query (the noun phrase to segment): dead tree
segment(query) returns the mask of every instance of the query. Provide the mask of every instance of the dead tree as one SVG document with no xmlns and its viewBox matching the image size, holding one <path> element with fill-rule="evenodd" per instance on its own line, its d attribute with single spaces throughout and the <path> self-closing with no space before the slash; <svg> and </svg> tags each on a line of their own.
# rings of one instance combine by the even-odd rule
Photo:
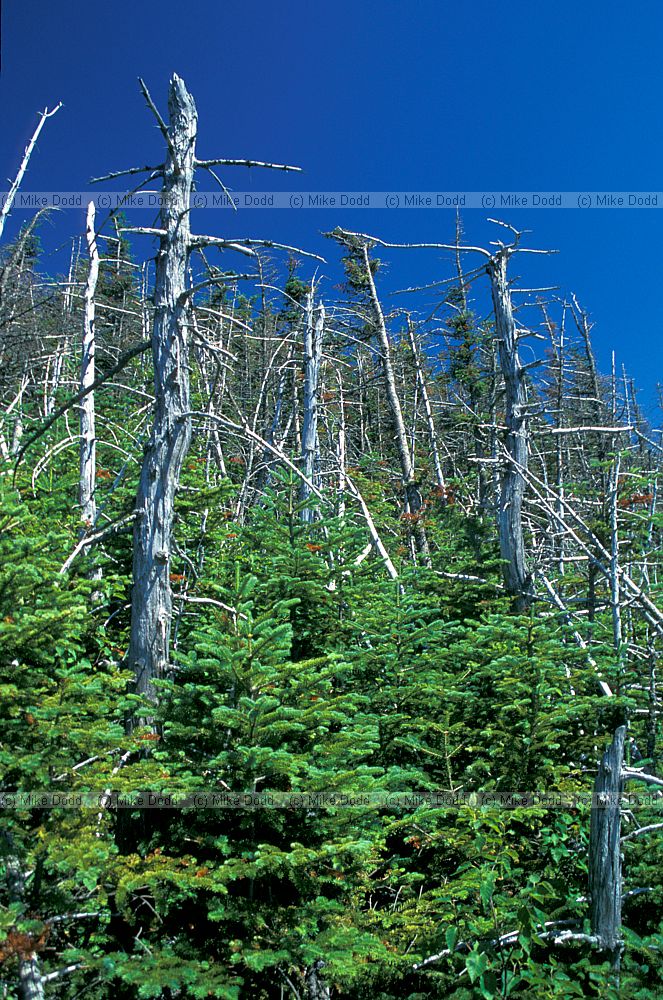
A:
<svg viewBox="0 0 663 1000">
<path fill-rule="evenodd" d="M 436 243 L 414 244 L 393 244 L 368 235 L 336 229 L 331 235 L 346 246 L 358 248 L 363 256 L 366 279 L 374 309 L 376 330 L 383 350 L 386 341 L 388 358 L 389 344 L 384 318 L 375 289 L 368 253 L 368 245 L 407 249 L 422 248 L 478 253 L 485 258 L 485 271 L 490 279 L 501 372 L 505 386 L 506 430 L 505 448 L 506 464 L 502 475 L 498 516 L 498 529 L 505 587 L 514 598 L 517 609 L 525 609 L 530 602 L 531 575 L 526 567 L 522 508 L 528 459 L 527 399 L 525 377 L 527 367 L 521 364 L 518 349 L 519 332 L 516 326 L 507 271 L 508 261 L 513 253 L 549 253 L 553 251 L 526 249 L 519 246 L 521 233 L 507 225 L 514 238 L 510 245 L 498 244 L 499 249 L 492 253 L 481 247 L 465 246 Z M 390 365 L 385 364 L 387 392 L 396 428 L 396 436 L 405 484 L 416 487 L 412 471 L 410 480 L 406 473 L 411 461 L 401 416 L 402 436 L 398 431 L 398 412 L 393 403 L 398 401 L 391 367 L 393 394 L 389 388 Z"/>
<path fill-rule="evenodd" d="M 313 510 L 306 504 L 310 496 L 309 482 L 313 481 L 319 454 L 318 429 L 318 387 L 325 318 L 325 309 L 322 301 L 315 309 L 314 304 L 314 286 L 307 297 L 304 327 L 304 385 L 302 431 L 302 470 L 305 477 L 300 481 L 299 498 L 300 502 L 307 505 L 302 508 L 301 519 L 308 524 L 313 518 Z"/>
<path fill-rule="evenodd" d="M 19 945 L 18 958 L 18 979 L 20 1000 L 43 1000 L 44 992 L 39 957 L 29 936 L 25 934 L 25 941 Z M 5 831 L 0 842 L 4 856 L 7 887 L 10 902 L 21 909 L 25 909 L 25 872 L 17 851 L 12 835 Z"/>
<path fill-rule="evenodd" d="M 330 988 L 321 977 L 321 972 L 326 963 L 323 960 L 319 959 L 306 969 L 305 978 L 306 995 L 307 1000 L 330 1000 L 331 994 Z"/>
<path fill-rule="evenodd" d="M 15 178 L 11 186 L 6 199 L 0 211 L 0 239 L 2 236 L 6 221 L 11 211 L 17 193 L 19 189 L 28 166 L 29 161 L 35 146 L 46 120 L 54 115 L 62 106 L 61 102 L 50 111 L 46 108 L 39 114 L 40 120 L 25 150 L 22 161 Z"/>
<path fill-rule="evenodd" d="M 81 520 L 87 529 L 93 528 L 96 518 L 95 483 L 96 461 L 95 405 L 94 393 L 91 389 L 95 379 L 95 295 L 99 271 L 99 258 L 95 230 L 95 206 L 93 200 L 88 204 L 86 232 L 89 260 L 89 268 L 85 290 L 80 379 L 80 391 L 85 394 L 81 398 L 79 419 L 80 437 L 80 455 L 79 498 Z"/>
<path fill-rule="evenodd" d="M 330 235 L 356 255 L 362 269 L 368 292 L 372 324 L 379 345 L 382 374 L 401 473 L 404 498 L 404 515 L 412 521 L 414 538 L 417 550 L 426 565 L 430 565 L 430 552 L 426 532 L 422 522 L 423 502 L 416 479 L 413 460 L 399 396 L 392 355 L 392 348 L 381 303 L 376 289 L 369 251 L 372 243 L 379 242 L 370 237 L 337 229 Z"/>
<path fill-rule="evenodd" d="M 132 611 L 129 662 L 135 674 L 137 692 L 153 700 L 155 696 L 153 681 L 163 676 L 168 659 L 172 602 L 169 578 L 170 551 L 175 495 L 183 462 L 189 447 L 191 436 L 188 363 L 189 341 L 186 294 L 190 243 L 189 205 L 194 172 L 197 114 L 193 100 L 180 78 L 172 76 L 168 100 L 170 123 L 165 133 L 167 154 L 163 169 L 160 247 L 156 263 L 152 341 L 155 399 L 153 426 L 143 461 L 136 502 L 137 515 L 134 524 Z"/>
<path fill-rule="evenodd" d="M 620 836 L 621 822 L 621 796 L 623 789 L 624 777 L 622 772 L 626 731 L 626 726 L 621 726 L 616 731 L 611 745 L 602 757 L 594 787 L 594 802 L 592 806 L 590 823 L 589 884 L 592 934 L 596 937 L 599 950 L 605 953 L 616 972 L 619 968 L 623 944 L 621 936 L 622 871 Z"/>
<path fill-rule="evenodd" d="M 506 436 L 505 440 L 506 460 L 502 473 L 498 515 L 498 531 L 505 587 L 514 598 L 518 609 L 524 609 L 529 603 L 527 595 L 531 579 L 526 563 L 522 510 L 525 482 L 522 470 L 528 470 L 528 443 L 526 413 L 527 403 L 524 368 L 520 362 L 517 333 L 507 273 L 509 249 L 505 247 L 492 256 L 487 266 L 487 272 L 490 280 L 501 373 L 504 379 Z"/>
<path fill-rule="evenodd" d="M 197 288 L 189 284 L 189 265 L 192 252 L 209 246 L 236 251 L 255 259 L 254 246 L 269 246 L 305 254 L 299 249 L 259 239 L 230 240 L 190 233 L 190 201 L 195 168 L 211 169 L 216 166 L 251 166 L 290 170 L 297 168 L 250 160 L 196 159 L 197 115 L 195 104 L 183 81 L 174 74 L 169 85 L 169 125 L 164 122 L 143 81 L 139 82 L 148 107 L 155 117 L 167 146 L 165 162 L 157 166 L 134 167 L 94 179 L 98 182 L 121 176 L 147 172 L 149 180 L 162 177 L 160 227 L 125 227 L 122 231 L 149 235 L 160 239 L 155 271 L 154 308 L 151 342 L 154 370 L 154 409 L 152 430 L 143 459 L 135 506 L 130 642 L 127 657 L 135 676 L 135 691 L 151 702 L 157 701 L 154 682 L 165 675 L 169 656 L 172 610 L 170 567 L 175 497 L 192 434 L 189 365 L 192 301 Z M 211 280 L 198 287 L 209 287 Z"/>
<path fill-rule="evenodd" d="M 408 315 L 407 324 L 407 332 L 413 359 L 416 371 L 417 383 L 420 391 L 425 414 L 428 433 L 428 437 L 435 474 L 436 485 L 443 494 L 443 499 L 446 494 L 446 486 L 442 466 L 434 415 L 428 391 L 424 369 L 419 352 L 414 326 L 410 317 Z"/>
<path fill-rule="evenodd" d="M 370 262 L 368 245 L 364 243 L 362 247 L 362 256 L 373 309 L 375 329 L 380 347 L 385 387 L 401 470 L 406 506 L 406 513 L 415 519 L 413 532 L 418 552 L 422 555 L 426 563 L 431 562 L 427 537 L 421 518 L 423 505 L 421 495 L 416 481 L 413 460 L 409 445 L 393 366 L 391 345 L 380 301 L 377 292 Z"/>
</svg>

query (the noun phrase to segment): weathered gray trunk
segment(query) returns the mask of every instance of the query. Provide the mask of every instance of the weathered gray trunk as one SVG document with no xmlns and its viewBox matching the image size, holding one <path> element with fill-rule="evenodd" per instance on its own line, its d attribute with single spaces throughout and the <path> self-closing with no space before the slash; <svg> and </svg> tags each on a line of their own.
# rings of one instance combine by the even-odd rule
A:
<svg viewBox="0 0 663 1000">
<path fill-rule="evenodd" d="M 79 420 L 80 462 L 79 490 L 80 516 L 85 526 L 90 529 L 94 524 L 96 517 L 95 486 L 96 454 L 95 409 L 94 393 L 88 389 L 95 381 L 95 295 L 99 269 L 99 255 L 97 247 L 95 229 L 95 205 L 91 200 L 87 213 L 87 241 L 89 260 L 89 268 L 85 291 L 80 380 L 80 391 L 86 393 L 81 400 Z"/>
<path fill-rule="evenodd" d="M 162 235 L 156 264 L 152 342 L 155 396 L 153 429 L 144 456 L 137 496 L 134 539 L 131 637 L 128 658 L 136 678 L 136 691 L 155 700 L 154 681 L 162 677 L 168 662 L 172 601 L 169 579 L 174 500 L 182 466 L 191 438 L 189 391 L 187 307 L 185 295 L 190 244 L 189 204 L 194 168 L 197 115 L 194 102 L 180 78 L 172 76 L 169 93 L 169 146 L 164 167 L 161 214 Z"/>
<path fill-rule="evenodd" d="M 499 540 L 505 588 L 515 599 L 516 606 L 521 609 L 527 608 L 530 577 L 526 565 L 522 518 L 522 508 L 525 482 L 521 470 L 528 470 L 528 435 L 526 417 L 526 393 L 523 368 L 520 362 L 516 328 L 507 276 L 508 253 L 504 250 L 494 255 L 487 267 L 490 279 L 501 372 L 504 380 L 506 437 L 505 444 L 507 456 L 501 479 L 498 519 Z"/>
<path fill-rule="evenodd" d="M 429 442 L 435 473 L 436 482 L 441 491 L 445 491 L 446 487 L 441 461 L 435 422 L 422 362 L 419 353 L 412 321 L 408 318 L 407 330 L 417 377 L 417 381 L 421 394 L 426 418 Z"/>
<path fill-rule="evenodd" d="M 417 549 L 426 564 L 430 564 L 430 554 L 427 537 L 421 518 L 423 511 L 422 499 L 415 477 L 414 468 L 393 368 L 391 346 L 382 309 L 371 270 L 368 247 L 365 243 L 362 248 L 365 273 L 369 288 L 374 317 L 374 323 L 381 350 L 381 356 L 385 387 L 399 459 L 405 496 L 405 507 L 406 513 L 413 516 L 413 533 Z"/>
<path fill-rule="evenodd" d="M 300 502 L 306 503 L 310 497 L 311 491 L 309 484 L 315 475 L 319 449 L 318 436 L 318 386 L 325 318 L 325 309 L 322 301 L 315 310 L 313 299 L 313 288 L 306 302 L 306 313 L 304 327 L 304 385 L 302 435 L 302 454 L 301 465 L 303 474 L 309 482 L 301 481 L 299 495 Z M 307 505 L 301 509 L 301 519 L 307 523 L 313 521 L 313 510 Z"/>
<path fill-rule="evenodd" d="M 594 787 L 595 803 L 592 808 L 590 822 L 589 883 L 592 934 L 599 939 L 601 950 L 606 954 L 615 970 L 619 968 L 622 947 L 621 930 L 622 872 L 620 840 L 621 816 L 621 796 L 623 789 L 623 779 L 622 772 L 626 726 L 622 726 L 616 730 L 611 746 L 602 757 Z"/>
<path fill-rule="evenodd" d="M 19 988 L 18 995 L 21 1000 L 43 1000 L 44 992 L 39 959 L 35 951 L 29 953 L 21 952 L 18 957 L 18 974 Z M 23 907 L 25 896 L 25 876 L 21 862 L 15 850 L 12 837 L 5 832 L 2 839 L 2 847 L 5 858 L 7 889 L 9 901 Z"/>
<path fill-rule="evenodd" d="M 13 425 L 11 443 L 9 447 L 0 428 L 0 452 L 3 458 L 8 460 L 10 456 L 18 454 L 23 433 L 23 422 L 21 409 L 23 396 L 29 384 L 29 377 L 25 372 L 22 376 L 20 388 L 14 398 L 7 407 L 3 415 L 5 421 L 8 423 L 11 415 L 14 410 Z"/>
<path fill-rule="evenodd" d="M 325 964 L 322 960 L 318 960 L 306 970 L 305 976 L 306 992 L 306 1000 L 330 1000 L 331 993 L 330 988 L 321 977 L 321 972 Z"/>
<path fill-rule="evenodd" d="M 612 465 L 610 476 L 610 516 L 611 538 L 610 561 L 610 599 L 613 634 L 613 644 L 620 664 L 624 658 L 622 619 L 622 600 L 620 580 L 619 535 L 619 513 L 618 502 L 620 471 L 620 457 L 618 453 Z"/>
<path fill-rule="evenodd" d="M 61 383 L 65 357 L 66 357 L 69 347 L 69 339 L 67 334 L 65 333 L 54 353 L 47 366 L 44 384 L 44 416 L 48 417 L 52 415 L 56 407 L 57 397 L 57 393 Z"/>
<path fill-rule="evenodd" d="M 63 106 L 60 101 L 57 106 L 50 111 L 46 108 L 39 115 L 40 120 L 25 150 L 23 158 L 14 181 L 11 186 L 3 205 L 0 209 L 0 238 L 1 240 L 6 221 L 11 211 L 17 193 L 19 189 L 26 171 L 31 156 L 42 129 L 46 120 L 51 117 Z"/>
</svg>

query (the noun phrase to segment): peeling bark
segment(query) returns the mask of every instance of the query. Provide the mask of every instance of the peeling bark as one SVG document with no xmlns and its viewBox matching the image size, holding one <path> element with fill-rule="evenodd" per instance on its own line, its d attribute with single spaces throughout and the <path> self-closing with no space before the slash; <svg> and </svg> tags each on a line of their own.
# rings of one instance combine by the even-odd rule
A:
<svg viewBox="0 0 663 1000">
<path fill-rule="evenodd" d="M 505 410 L 507 462 L 502 472 L 498 517 L 499 539 L 505 589 L 514 597 L 517 610 L 524 610 L 529 604 L 528 592 L 531 578 L 526 565 L 522 518 L 522 510 L 525 482 L 522 469 L 526 472 L 528 464 L 528 433 L 526 419 L 526 393 L 523 367 L 520 362 L 516 329 L 507 274 L 508 253 L 505 249 L 494 255 L 487 266 L 491 287 L 501 371 L 505 382 Z"/>
<path fill-rule="evenodd" d="M 168 150 L 163 170 L 160 247 L 156 263 L 152 348 L 154 367 L 155 406 L 153 427 L 144 457 L 137 496 L 134 541 L 131 637 L 128 658 L 136 679 L 136 691 L 155 701 L 154 681 L 164 676 L 167 667 L 172 613 L 172 599 L 169 576 L 175 495 L 183 462 L 191 441 L 191 423 L 189 397 L 189 338 L 186 295 L 190 240 L 189 205 L 194 171 L 197 114 L 194 102 L 181 79 L 174 75 L 170 83 L 169 100 Z"/>
<path fill-rule="evenodd" d="M 594 787 L 594 794 L 598 804 L 592 807 L 590 823 L 589 874 L 589 887 L 591 906 L 591 931 L 600 942 L 599 947 L 608 957 L 614 970 L 618 971 L 623 943 L 621 937 L 622 872 L 620 840 L 621 814 L 621 795 L 623 788 L 623 766 L 626 726 L 621 726 L 616 731 L 611 745 L 602 757 Z"/>
<path fill-rule="evenodd" d="M 322 302 L 314 309 L 313 288 L 306 301 L 306 313 L 304 327 L 304 383 L 302 437 L 302 470 L 306 479 L 301 480 L 299 494 L 300 502 L 307 503 L 311 492 L 307 480 L 313 481 L 319 456 L 318 427 L 318 386 L 325 318 L 325 308 Z M 313 521 L 313 510 L 307 505 L 301 510 L 301 518 L 306 523 Z"/>
<path fill-rule="evenodd" d="M 96 518 L 95 485 L 96 455 L 95 411 L 94 393 L 91 389 L 95 379 L 95 295 L 99 269 L 99 255 L 96 241 L 95 226 L 95 206 L 92 200 L 88 205 L 87 218 L 87 241 L 89 260 L 89 268 L 85 291 L 80 380 L 80 389 L 83 394 L 80 406 L 79 424 L 80 430 L 80 456 L 79 500 L 81 511 L 81 519 L 87 528 L 92 528 Z"/>
</svg>

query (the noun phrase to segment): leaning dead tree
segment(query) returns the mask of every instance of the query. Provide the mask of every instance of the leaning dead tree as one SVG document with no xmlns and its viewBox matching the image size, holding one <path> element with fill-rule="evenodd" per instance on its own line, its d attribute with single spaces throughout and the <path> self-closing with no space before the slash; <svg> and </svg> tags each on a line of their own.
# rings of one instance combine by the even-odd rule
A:
<svg viewBox="0 0 663 1000">
<path fill-rule="evenodd" d="M 393 350 L 384 314 L 375 283 L 370 255 L 371 246 L 378 241 L 370 237 L 337 228 L 330 234 L 356 257 L 367 287 L 371 313 L 371 322 L 379 348 L 382 375 L 400 467 L 404 502 L 404 515 L 412 524 L 412 531 L 417 551 L 425 564 L 430 565 L 430 552 L 428 540 L 422 518 L 423 512 L 423 502 L 416 476 L 414 462 L 404 418 L 393 360 Z"/>
<path fill-rule="evenodd" d="M 0 238 L 2 237 L 6 221 L 9 215 L 26 171 L 33 151 L 46 120 L 56 114 L 62 106 L 61 102 L 50 111 L 46 108 L 39 115 L 40 120 L 25 150 L 23 158 L 15 178 L 12 183 L 6 199 L 0 211 Z"/>
<path fill-rule="evenodd" d="M 446 495 L 446 486 L 441 457 L 438 436 L 424 369 L 420 354 L 415 327 L 409 315 L 407 321 L 407 333 L 416 373 L 417 383 L 420 392 L 425 414 L 429 445 L 437 486 L 444 496 Z"/>
</svg>

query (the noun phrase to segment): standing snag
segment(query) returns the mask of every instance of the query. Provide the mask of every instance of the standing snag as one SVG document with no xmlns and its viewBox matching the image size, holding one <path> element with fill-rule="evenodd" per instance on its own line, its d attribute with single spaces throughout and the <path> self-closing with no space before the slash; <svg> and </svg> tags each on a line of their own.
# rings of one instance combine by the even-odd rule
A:
<svg viewBox="0 0 663 1000">
<path fill-rule="evenodd" d="M 168 660 L 172 603 L 169 573 L 175 495 L 183 462 L 192 439 L 189 397 L 189 343 L 187 291 L 188 266 L 191 246 L 190 237 L 189 206 L 194 171 L 197 117 L 194 101 L 180 78 L 174 75 L 170 83 L 168 104 L 170 121 L 167 131 L 167 154 L 163 169 L 160 245 L 156 263 L 152 341 L 155 400 L 152 432 L 144 455 L 137 496 L 134 535 L 131 635 L 128 659 L 136 678 L 136 691 L 151 700 L 155 698 L 154 680 L 163 676 Z"/>
<path fill-rule="evenodd" d="M 302 471 L 304 475 L 300 483 L 299 498 L 301 503 L 307 503 L 311 493 L 311 486 L 319 459 L 318 422 L 318 386 L 325 318 L 325 308 L 321 301 L 316 309 L 314 305 L 314 286 L 306 298 L 304 330 L 304 380 L 302 438 Z M 307 523 L 313 521 L 313 511 L 308 504 L 301 511 L 302 520 Z"/>
<path fill-rule="evenodd" d="M 526 565 L 522 510 L 525 482 L 523 474 L 528 468 L 528 435 L 526 419 L 527 402 L 524 370 L 519 358 L 517 334 L 507 274 L 509 248 L 505 247 L 493 255 L 487 265 L 487 272 L 490 280 L 500 364 L 505 387 L 506 463 L 502 473 L 498 517 L 498 529 L 505 587 L 514 598 L 517 608 L 524 609 L 530 603 L 527 594 L 531 578 Z"/>
<path fill-rule="evenodd" d="M 624 781 L 622 772 L 626 731 L 626 726 L 621 726 L 616 731 L 611 745 L 602 757 L 594 787 L 595 802 L 592 807 L 590 826 L 589 883 L 592 934 L 598 939 L 598 947 L 605 953 L 614 969 L 618 969 L 623 945 L 621 934 L 622 874 L 620 835 L 621 823 L 621 797 Z"/>
<path fill-rule="evenodd" d="M 95 483 L 96 455 L 95 410 L 94 393 L 92 388 L 95 378 L 95 294 L 99 271 L 99 258 L 95 230 L 95 206 L 92 200 L 88 205 L 86 230 L 89 260 L 89 269 L 85 288 L 80 381 L 81 398 L 79 419 L 80 439 L 80 457 L 79 500 L 81 511 L 81 519 L 85 527 L 92 528 L 96 518 Z"/>
<path fill-rule="evenodd" d="M 14 180 L 0 211 L 0 240 L 7 220 L 11 211 L 17 193 L 19 189 L 26 171 L 33 151 L 46 120 L 56 114 L 62 106 L 61 101 L 52 109 L 45 108 L 39 115 L 40 120 L 25 150 L 23 158 Z"/>
<path fill-rule="evenodd" d="M 193 296 L 198 287 L 189 284 L 191 251 L 210 247 L 233 250 L 251 258 L 258 256 L 252 247 L 267 246 L 305 253 L 292 247 L 259 239 L 231 240 L 190 233 L 190 203 L 195 169 L 223 165 L 243 165 L 289 170 L 300 168 L 258 161 L 196 160 L 197 116 L 196 106 L 183 81 L 174 74 L 169 86 L 169 125 L 164 122 L 142 81 L 141 89 L 167 144 L 165 164 L 112 173 L 114 177 L 143 171 L 162 178 L 160 227 L 126 227 L 126 231 L 156 236 L 161 240 L 156 261 L 154 296 L 154 316 L 151 341 L 154 369 L 154 413 L 152 431 L 144 454 L 136 501 L 133 546 L 133 580 L 131 610 L 131 635 L 127 660 L 135 675 L 135 690 L 152 702 L 157 701 L 154 681 L 163 677 L 168 663 L 172 609 L 170 565 L 175 496 L 192 433 L 190 398 L 190 333 L 194 333 Z M 213 280 L 204 282 L 203 287 L 217 282 Z"/>
</svg>

